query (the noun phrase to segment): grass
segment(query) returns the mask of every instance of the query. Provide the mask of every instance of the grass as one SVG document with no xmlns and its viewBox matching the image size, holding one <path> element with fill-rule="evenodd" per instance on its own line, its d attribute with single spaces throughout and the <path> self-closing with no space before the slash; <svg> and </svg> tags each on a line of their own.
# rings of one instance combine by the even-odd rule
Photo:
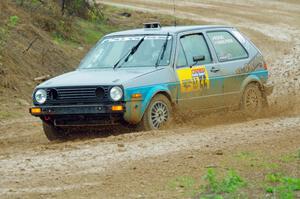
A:
<svg viewBox="0 0 300 199">
<path fill-rule="evenodd" d="M 219 177 L 217 171 L 214 169 L 208 169 L 206 175 L 204 175 L 202 179 L 206 182 L 203 184 L 197 183 L 196 179 L 190 176 L 184 176 L 178 177 L 169 183 L 169 187 L 173 190 L 182 189 L 185 196 L 188 197 L 203 199 L 243 198 L 250 198 L 244 190 L 247 186 L 246 181 L 241 177 L 233 170 L 229 170 L 226 175 L 222 178 Z M 265 176 L 264 183 L 265 196 L 262 198 L 291 199 L 296 199 L 296 191 L 300 191 L 300 178 L 286 176 L 281 173 L 270 173 Z M 249 186 L 252 188 L 255 186 Z"/>
<path fill-rule="evenodd" d="M 10 16 L 8 24 L 8 26 L 12 27 L 16 27 L 20 20 L 20 18 L 18 16 L 14 15 L 12 16 Z"/>
<path fill-rule="evenodd" d="M 299 153 L 299 154 L 289 154 L 282 156 L 280 159 L 282 162 L 287 163 L 293 162 L 299 158 L 300 157 L 300 151 L 300 149 L 298 153 Z"/>
<path fill-rule="evenodd" d="M 189 197 L 204 199 L 220 199 L 225 197 L 234 198 L 238 198 L 245 194 L 240 192 L 240 189 L 246 186 L 246 182 L 233 170 L 228 171 L 228 172 L 224 178 L 220 178 L 217 174 L 216 169 L 208 169 L 206 174 L 202 178 L 206 183 L 202 185 L 196 182 L 197 180 L 189 176 L 185 176 L 179 177 L 174 180 L 170 182 L 169 186 L 174 190 L 179 188 L 184 190 L 184 194 Z"/>
<path fill-rule="evenodd" d="M 207 184 L 203 186 L 203 190 L 200 196 L 200 198 L 204 199 L 205 198 L 225 198 L 223 197 L 237 198 L 244 194 L 239 192 L 240 188 L 244 187 L 246 186 L 246 182 L 233 170 L 228 171 L 227 175 L 222 179 L 219 179 L 215 170 L 213 169 L 208 169 L 207 173 L 204 177 L 204 180 L 206 180 Z"/>
<path fill-rule="evenodd" d="M 225 173 L 215 169 L 208 169 L 202 178 L 196 178 L 192 176 L 182 176 L 171 180 L 168 187 L 173 191 L 177 191 L 181 194 L 184 194 L 183 198 L 215 199 L 239 198 L 243 199 L 250 198 L 273 199 L 296 199 L 300 193 L 300 173 L 295 170 L 300 169 L 299 165 L 300 157 L 300 148 L 299 150 L 284 154 L 278 154 L 278 156 L 273 156 L 268 153 L 258 153 L 250 151 L 243 151 L 226 157 L 225 165 L 219 165 L 220 167 L 233 168 Z M 241 172 L 237 173 L 234 169 L 237 169 Z M 240 174 L 245 177 L 243 179 Z M 234 164 L 235 161 L 238 164 Z"/>
<path fill-rule="evenodd" d="M 141 28 L 143 23 L 150 21 L 160 21 L 162 25 L 173 25 L 173 17 L 166 15 L 155 15 L 146 13 L 136 12 L 126 9 L 121 9 L 116 7 L 110 6 L 103 6 L 101 11 L 103 12 L 104 17 L 94 19 L 92 18 L 88 20 L 77 17 L 74 17 L 71 22 L 66 19 L 69 22 L 60 22 L 57 28 L 57 31 L 52 33 L 53 39 L 57 44 L 62 44 L 66 45 L 70 44 L 73 45 L 74 43 L 80 45 L 94 45 L 100 38 L 109 33 L 122 30 L 128 29 Z M 195 22 L 188 20 L 178 19 L 178 24 L 195 24 Z M 125 17 L 120 14 L 125 13 L 132 13 L 131 17 Z M 69 29 L 72 31 L 65 31 Z"/>
<path fill-rule="evenodd" d="M 116 31 L 120 29 L 119 27 L 112 26 L 103 22 L 104 23 L 98 23 L 93 21 L 89 21 L 80 19 L 76 22 L 77 28 L 78 26 L 78 31 L 81 36 L 84 40 L 86 44 L 90 44 L 88 45 L 94 44 L 102 37 L 106 34 L 112 32 Z"/>
<path fill-rule="evenodd" d="M 247 151 L 243 151 L 234 155 L 234 159 L 235 158 L 243 164 L 247 165 L 248 166 L 260 168 L 271 170 L 279 168 L 279 166 L 277 163 L 266 161 L 268 160 L 262 160 L 258 158 L 258 155 L 252 152 Z"/>
<path fill-rule="evenodd" d="M 173 190 L 178 189 L 183 189 L 184 193 L 184 195 L 189 196 L 194 196 L 197 192 L 198 189 L 196 181 L 193 177 L 189 176 L 180 176 L 173 180 L 169 183 L 169 187 Z"/>
<path fill-rule="evenodd" d="M 266 181 L 268 185 L 267 186 L 265 189 L 266 193 L 272 194 L 270 195 L 275 198 L 286 199 L 292 199 L 296 198 L 295 192 L 298 191 L 300 191 L 300 178 L 295 178 L 282 175 L 284 174 L 278 173 L 271 173 L 266 175 Z"/>
<path fill-rule="evenodd" d="M 77 46 L 82 45 L 86 45 L 90 46 L 95 44 L 100 38 L 109 33 L 120 30 L 122 28 L 120 24 L 110 24 L 106 19 L 98 20 L 88 20 L 77 17 L 74 17 L 72 20 L 71 25 L 69 21 L 69 23 L 65 23 L 62 21 L 58 27 L 57 31 L 52 32 L 52 36 L 54 41 L 56 44 L 65 45 L 69 45 L 77 47 Z M 66 29 L 71 29 L 71 31 L 66 31 Z M 117 13 L 117 10 L 113 11 Z"/>
<path fill-rule="evenodd" d="M 119 28 L 111 26 L 107 24 L 103 23 L 98 23 L 91 21 L 85 20 L 78 18 L 76 18 L 74 26 L 75 26 L 75 30 L 70 33 L 69 38 L 65 38 L 60 34 L 57 32 L 53 32 L 52 34 L 53 40 L 56 44 L 63 45 L 67 45 L 73 47 L 77 47 L 81 45 L 93 45 L 102 37 L 106 34 L 119 30 Z"/>
<path fill-rule="evenodd" d="M 20 18 L 18 16 L 15 15 L 11 16 L 7 19 L 7 20 L 5 24 L 0 24 L 0 52 L 2 48 L 9 35 L 10 30 L 16 27 L 18 24 L 20 20 Z"/>
</svg>

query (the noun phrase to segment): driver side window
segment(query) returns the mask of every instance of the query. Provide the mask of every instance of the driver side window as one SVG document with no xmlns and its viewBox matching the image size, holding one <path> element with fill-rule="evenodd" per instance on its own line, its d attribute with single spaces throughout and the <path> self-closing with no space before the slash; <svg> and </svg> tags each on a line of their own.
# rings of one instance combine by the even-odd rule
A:
<svg viewBox="0 0 300 199">
<path fill-rule="evenodd" d="M 180 42 L 185 53 L 188 64 L 188 65 L 192 65 L 195 63 L 193 59 L 193 57 L 199 56 L 203 56 L 206 58 L 202 61 L 200 61 L 196 64 L 199 65 L 203 65 L 212 62 L 211 55 L 204 37 L 202 34 L 194 34 L 192 35 L 186 35 L 180 38 Z"/>
<path fill-rule="evenodd" d="M 177 61 L 177 68 L 186 67 L 188 65 L 187 62 L 186 56 L 183 49 L 182 45 L 179 43 L 180 46 L 179 49 Z"/>
</svg>

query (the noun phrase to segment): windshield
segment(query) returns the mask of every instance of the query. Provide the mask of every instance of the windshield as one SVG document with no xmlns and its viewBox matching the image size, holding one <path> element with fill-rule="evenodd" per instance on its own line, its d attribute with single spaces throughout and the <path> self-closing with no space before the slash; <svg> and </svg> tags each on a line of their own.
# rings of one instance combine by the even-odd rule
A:
<svg viewBox="0 0 300 199">
<path fill-rule="evenodd" d="M 111 68 L 123 57 L 143 38 L 143 36 L 123 36 L 121 37 L 116 37 L 106 38 L 100 41 L 86 56 L 81 62 L 79 68 L 82 69 L 90 69 Z M 160 56 L 164 44 L 168 36 L 158 35 L 152 36 L 146 36 L 141 44 L 137 50 L 133 55 L 129 57 L 128 61 L 123 63 L 121 67 L 144 67 L 155 66 L 157 60 L 161 58 Z M 172 37 L 170 35 L 168 38 L 168 42 L 163 58 L 159 61 L 158 66 L 162 66 L 169 65 L 170 61 L 171 49 L 172 42 L 171 41 Z"/>
</svg>

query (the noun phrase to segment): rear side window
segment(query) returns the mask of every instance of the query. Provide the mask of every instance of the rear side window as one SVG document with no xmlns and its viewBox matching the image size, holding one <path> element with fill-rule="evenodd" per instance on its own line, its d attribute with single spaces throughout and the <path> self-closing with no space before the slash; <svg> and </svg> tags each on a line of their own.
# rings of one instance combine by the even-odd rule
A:
<svg viewBox="0 0 300 199">
<path fill-rule="evenodd" d="M 180 41 L 182 45 L 183 49 L 185 53 L 188 64 L 189 65 L 190 65 L 194 64 L 193 57 L 203 55 L 201 56 L 205 56 L 205 60 L 199 62 L 197 63 L 201 65 L 204 64 L 211 63 L 211 56 L 208 47 L 204 38 L 203 35 L 199 34 L 195 34 L 193 35 L 189 35 L 181 37 Z"/>
<path fill-rule="evenodd" d="M 238 59 L 247 58 L 248 54 L 242 45 L 238 42 L 236 38 L 228 32 L 226 31 L 214 31 L 216 32 L 211 32 L 207 33 L 209 38 L 211 41 L 215 49 L 219 61 L 228 61 Z"/>
</svg>

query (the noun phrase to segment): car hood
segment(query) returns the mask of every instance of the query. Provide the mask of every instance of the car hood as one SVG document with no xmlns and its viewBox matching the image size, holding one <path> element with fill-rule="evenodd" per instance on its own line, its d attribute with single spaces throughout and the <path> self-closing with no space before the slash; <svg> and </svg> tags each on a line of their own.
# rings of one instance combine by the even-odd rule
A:
<svg viewBox="0 0 300 199">
<path fill-rule="evenodd" d="M 148 67 L 142 67 L 138 68 L 120 68 L 115 70 L 111 69 L 84 69 L 86 70 L 81 69 L 61 75 L 51 79 L 39 85 L 38 88 L 58 87 L 73 86 L 80 86 L 103 85 L 120 85 L 125 83 L 126 81 L 131 80 L 136 78 L 153 72 L 161 69 L 162 68 Z"/>
</svg>

